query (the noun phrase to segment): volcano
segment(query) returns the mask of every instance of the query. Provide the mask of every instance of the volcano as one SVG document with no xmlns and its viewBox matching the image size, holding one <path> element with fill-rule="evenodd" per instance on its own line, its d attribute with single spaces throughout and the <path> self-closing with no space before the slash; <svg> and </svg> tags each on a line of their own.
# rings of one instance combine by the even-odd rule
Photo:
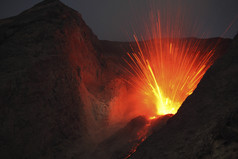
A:
<svg viewBox="0 0 238 159">
<path fill-rule="evenodd" d="M 146 41 L 124 42 L 117 42 L 100 40 L 86 24 L 79 13 L 63 4 L 58 0 L 46 0 L 14 17 L 0 20 L 0 84 L 0 121 L 1 125 L 0 134 L 0 158 L 23 158 L 104 158 L 213 158 L 238 158 L 238 142 L 237 135 L 238 111 L 237 107 L 238 87 L 238 69 L 237 65 L 238 39 L 237 35 L 233 40 L 220 38 L 202 39 L 193 38 L 179 39 L 191 43 L 199 42 L 198 48 L 211 50 L 216 47 L 213 53 L 218 59 L 208 70 L 194 91 L 183 103 L 175 115 L 166 113 L 162 114 L 154 113 L 159 116 L 148 118 L 146 112 L 140 106 L 139 99 L 130 83 L 127 82 L 128 73 L 123 70 L 127 65 L 127 53 L 139 52 L 138 43 L 144 50 Z"/>
<path fill-rule="evenodd" d="M 139 147 L 132 158 L 208 158 L 230 158 L 234 159 L 238 157 L 237 129 L 238 109 L 237 105 L 238 99 L 238 94 L 237 90 L 238 86 L 238 72 L 237 68 L 238 52 L 238 36 L 236 36 L 233 41 L 228 53 L 218 60 L 215 63 L 207 72 L 192 95 L 188 97 L 182 105 L 177 114 L 168 121 L 167 125 L 151 136 Z"/>
</svg>

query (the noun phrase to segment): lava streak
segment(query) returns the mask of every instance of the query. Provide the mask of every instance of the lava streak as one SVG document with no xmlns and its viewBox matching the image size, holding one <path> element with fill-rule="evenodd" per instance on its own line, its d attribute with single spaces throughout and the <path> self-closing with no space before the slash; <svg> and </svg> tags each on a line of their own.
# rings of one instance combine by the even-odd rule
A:
<svg viewBox="0 0 238 159">
<path fill-rule="evenodd" d="M 201 41 L 196 39 L 183 39 L 179 38 L 181 33 L 179 26 L 173 27 L 177 29 L 167 28 L 168 38 L 162 38 L 160 19 L 158 15 L 156 22 L 155 20 L 151 28 L 146 30 L 151 40 L 145 40 L 139 41 L 135 35 L 136 48 L 133 48 L 134 53 L 128 53 L 129 60 L 128 58 L 126 61 L 129 67 L 127 69 L 131 77 L 128 82 L 132 84 L 139 93 L 138 97 L 148 109 L 155 110 L 154 114 L 148 114 L 152 118 L 157 115 L 175 114 L 185 99 L 192 94 L 201 79 L 210 66 L 214 63 L 214 53 L 215 49 L 201 49 Z"/>
</svg>

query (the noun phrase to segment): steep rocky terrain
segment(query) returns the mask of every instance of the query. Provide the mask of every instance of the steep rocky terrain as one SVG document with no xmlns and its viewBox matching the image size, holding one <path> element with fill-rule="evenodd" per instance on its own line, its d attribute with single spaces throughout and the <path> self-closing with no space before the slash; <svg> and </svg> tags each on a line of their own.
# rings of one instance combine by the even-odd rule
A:
<svg viewBox="0 0 238 159">
<path fill-rule="evenodd" d="M 157 158 L 170 159 L 182 159 L 186 158 L 201 159 L 213 158 L 222 159 L 234 159 L 238 158 L 238 35 L 234 38 L 232 46 L 229 50 L 228 53 L 218 60 L 215 63 L 207 72 L 192 95 L 187 98 L 176 115 L 169 120 L 167 125 L 151 136 L 143 143 L 139 147 L 135 153 L 131 158 L 146 159 L 150 158 L 153 159 Z"/>
<path fill-rule="evenodd" d="M 0 20 L 0 137 L 0 158 L 22 158 L 26 159 L 37 158 L 119 158 L 127 156 L 138 140 L 135 136 L 145 127 L 148 121 L 141 117 L 136 118 L 127 123 L 116 125 L 111 125 L 109 118 L 111 100 L 118 95 L 121 89 L 128 88 L 120 76 L 125 75 L 121 69 L 126 52 L 131 52 L 131 46 L 135 46 L 135 42 L 112 42 L 99 40 L 85 23 L 79 13 L 61 3 L 59 0 L 45 0 L 15 17 Z M 193 134 L 197 129 L 206 131 L 203 127 L 204 123 L 210 124 L 219 130 L 221 128 L 213 118 L 218 118 L 217 113 L 225 113 L 224 107 L 206 106 L 202 102 L 213 102 L 211 96 L 219 96 L 219 103 L 228 102 L 227 110 L 234 108 L 228 105 L 233 96 L 225 94 L 231 92 L 237 93 L 234 84 L 229 85 L 229 81 L 236 82 L 232 75 L 237 70 L 233 69 L 227 72 L 217 69 L 214 74 L 211 69 L 210 74 L 216 75 L 207 75 L 204 86 L 194 94 L 207 93 L 209 96 L 190 97 L 179 112 L 160 133 L 160 127 L 166 123 L 167 119 L 159 122 L 150 131 L 159 131 L 151 137 L 152 138 L 163 132 L 171 138 L 167 132 L 170 128 L 172 133 L 184 128 L 187 133 Z M 221 121 L 231 121 L 231 132 L 229 126 L 223 131 L 217 133 L 219 138 L 213 146 L 214 150 L 218 144 L 222 149 L 224 134 L 228 136 L 237 131 L 233 126 L 238 116 L 226 114 L 228 116 L 222 116 Z M 212 47 L 220 40 L 216 55 L 223 54 L 230 43 L 230 39 L 204 39 L 202 45 Z M 150 138 L 137 151 L 134 157 L 144 153 L 150 145 Z M 187 104 L 191 100 L 196 103 L 195 109 Z M 232 59 L 228 57 L 224 61 L 227 66 Z M 189 124 L 194 125 L 194 130 L 186 129 Z M 166 148 L 167 141 L 166 136 L 162 136 L 164 142 Z M 225 92 L 228 83 L 230 89 L 233 85 L 234 88 Z M 182 135 L 176 132 L 177 138 Z M 173 150 L 169 146 L 168 153 Z M 186 148 L 181 146 L 181 151 Z M 197 40 L 193 38 L 185 40 Z M 216 79 L 222 77 L 222 81 Z M 220 87 L 213 81 L 217 81 Z M 206 132 L 211 133 L 210 128 Z M 223 152 L 218 149 L 217 153 Z M 212 112 L 213 108 L 217 111 Z M 184 156 L 189 155 L 185 152 Z"/>
<path fill-rule="evenodd" d="M 82 19 L 80 14 L 56 0 L 46 0 L 15 17 L 1 20 L 0 25 L 0 89 L 0 158 L 71 158 L 75 147 L 85 139 L 85 134 L 90 135 L 101 123 L 105 123 L 105 117 L 107 114 L 107 107 L 99 98 L 102 87 L 103 79 L 103 62 L 100 58 L 100 54 L 95 50 L 98 46 L 98 40 Z M 77 154 L 84 150 L 77 148 Z M 93 91 L 98 93 L 92 94 Z"/>
</svg>

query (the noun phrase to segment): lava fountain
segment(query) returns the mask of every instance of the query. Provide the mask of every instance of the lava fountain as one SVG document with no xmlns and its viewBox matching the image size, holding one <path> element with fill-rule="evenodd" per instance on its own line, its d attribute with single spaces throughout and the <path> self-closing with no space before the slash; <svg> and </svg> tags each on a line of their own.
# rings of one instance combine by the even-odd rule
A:
<svg viewBox="0 0 238 159">
<path fill-rule="evenodd" d="M 147 27 L 147 33 L 151 40 L 145 40 L 139 41 L 136 35 L 134 36 L 137 48 L 132 48 L 134 53 L 128 53 L 129 58 L 125 60 L 127 64 L 126 70 L 130 73 L 130 79 L 126 80 L 134 87 L 137 92 L 138 97 L 143 103 L 142 105 L 147 108 L 149 113 L 142 115 L 145 115 L 152 119 L 159 115 L 171 114 L 175 114 L 185 99 L 192 94 L 195 89 L 207 70 L 213 63 L 215 59 L 214 53 L 216 49 L 206 48 L 207 49 L 201 48 L 201 40 L 189 38 L 185 39 L 178 38 L 181 34 L 181 29 L 178 24 L 174 27 L 166 26 L 166 32 L 169 38 L 163 38 L 159 13 L 155 21 L 152 21 L 152 27 Z M 151 19 L 154 19 L 153 15 Z"/>
</svg>

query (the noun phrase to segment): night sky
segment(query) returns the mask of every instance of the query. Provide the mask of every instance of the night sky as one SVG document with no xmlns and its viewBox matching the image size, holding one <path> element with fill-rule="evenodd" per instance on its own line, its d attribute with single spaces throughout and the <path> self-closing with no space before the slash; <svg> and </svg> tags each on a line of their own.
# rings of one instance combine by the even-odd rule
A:
<svg viewBox="0 0 238 159">
<path fill-rule="evenodd" d="M 156 10 L 164 11 L 173 10 L 179 8 L 184 12 L 184 16 L 187 20 L 186 24 L 191 25 L 199 25 L 198 29 L 195 34 L 191 33 L 184 35 L 186 37 L 190 36 L 203 37 L 216 37 L 220 36 L 232 38 L 238 31 L 238 0 L 179 0 L 181 2 L 174 3 L 178 0 L 153 0 L 153 4 L 150 0 L 61 0 L 62 2 L 81 13 L 83 18 L 93 31 L 99 38 L 104 40 L 125 41 L 132 40 L 132 36 L 134 32 L 138 33 L 142 33 L 144 28 L 143 26 L 148 16 L 151 6 Z M 13 0 L 1 0 L 0 5 L 0 19 L 16 15 L 40 2 L 42 0 L 23 0 L 19 1 Z M 226 29 L 233 21 L 233 25 L 227 33 L 223 34 Z"/>
</svg>

